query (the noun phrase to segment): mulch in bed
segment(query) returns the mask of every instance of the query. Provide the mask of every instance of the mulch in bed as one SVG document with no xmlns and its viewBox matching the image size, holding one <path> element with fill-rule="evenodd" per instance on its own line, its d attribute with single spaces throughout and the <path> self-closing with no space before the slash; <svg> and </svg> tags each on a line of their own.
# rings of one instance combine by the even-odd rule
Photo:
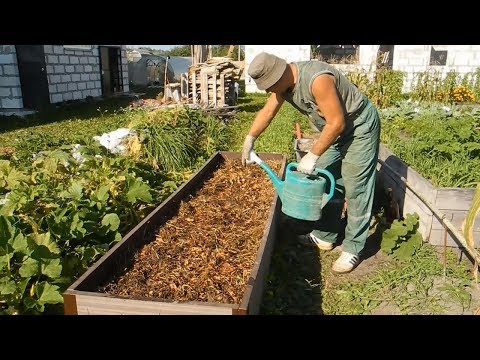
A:
<svg viewBox="0 0 480 360">
<path fill-rule="evenodd" d="M 240 304 L 264 232 L 275 190 L 265 171 L 257 165 L 243 167 L 238 159 L 226 159 L 197 192 L 181 203 L 178 213 L 158 229 L 155 240 L 142 247 L 134 256 L 133 264 L 120 276 L 106 285 L 101 287 L 99 291 L 119 296 L 137 296 L 179 301 L 195 301 Z M 278 174 L 281 167 L 281 161 L 265 161 Z"/>
</svg>

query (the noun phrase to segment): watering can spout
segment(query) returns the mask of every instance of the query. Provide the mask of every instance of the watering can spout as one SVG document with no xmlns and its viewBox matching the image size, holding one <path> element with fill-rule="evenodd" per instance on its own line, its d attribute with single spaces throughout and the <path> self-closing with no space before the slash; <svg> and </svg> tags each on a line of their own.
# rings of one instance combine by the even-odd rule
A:
<svg viewBox="0 0 480 360">
<path fill-rule="evenodd" d="M 281 201 L 283 201 L 282 197 L 284 185 L 284 182 L 278 178 L 278 177 L 270 167 L 261 160 L 259 156 L 252 150 L 249 154 L 249 160 L 253 161 L 262 167 L 267 173 Z"/>
</svg>

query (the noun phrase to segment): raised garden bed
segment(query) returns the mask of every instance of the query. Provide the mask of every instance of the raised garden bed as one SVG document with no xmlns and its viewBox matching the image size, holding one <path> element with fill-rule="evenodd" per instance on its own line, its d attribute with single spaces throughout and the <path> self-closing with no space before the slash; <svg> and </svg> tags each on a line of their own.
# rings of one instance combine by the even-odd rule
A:
<svg viewBox="0 0 480 360">
<path fill-rule="evenodd" d="M 213 156 L 185 183 L 82 275 L 64 294 L 65 314 L 258 314 L 263 291 L 264 279 L 269 267 L 281 205 L 267 174 L 258 166 L 241 167 L 240 153 L 218 152 Z M 280 154 L 260 153 L 260 157 L 264 160 L 283 177 L 286 157 Z"/>
</svg>

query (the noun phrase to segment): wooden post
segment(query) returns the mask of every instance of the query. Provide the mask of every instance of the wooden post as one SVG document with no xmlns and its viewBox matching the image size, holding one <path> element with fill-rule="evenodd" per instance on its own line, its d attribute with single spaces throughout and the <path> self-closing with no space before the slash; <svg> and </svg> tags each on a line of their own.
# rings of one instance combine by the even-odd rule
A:
<svg viewBox="0 0 480 360">
<path fill-rule="evenodd" d="M 196 83 L 196 73 L 197 72 L 193 71 L 192 78 L 192 91 L 193 103 L 196 104 L 197 104 L 197 100 Z"/>
<path fill-rule="evenodd" d="M 220 86 L 221 106 L 225 106 L 225 75 L 222 73 L 220 76 Z"/>
</svg>

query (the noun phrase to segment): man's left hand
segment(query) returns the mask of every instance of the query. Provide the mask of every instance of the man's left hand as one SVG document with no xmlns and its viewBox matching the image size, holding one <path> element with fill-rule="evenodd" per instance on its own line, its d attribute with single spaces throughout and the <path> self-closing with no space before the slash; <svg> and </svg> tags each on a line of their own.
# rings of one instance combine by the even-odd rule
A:
<svg viewBox="0 0 480 360">
<path fill-rule="evenodd" d="M 310 150 L 306 155 L 302 157 L 301 161 L 298 163 L 297 168 L 298 171 L 307 174 L 312 174 L 316 166 L 316 163 L 319 157 L 320 156 L 313 154 Z"/>
</svg>

